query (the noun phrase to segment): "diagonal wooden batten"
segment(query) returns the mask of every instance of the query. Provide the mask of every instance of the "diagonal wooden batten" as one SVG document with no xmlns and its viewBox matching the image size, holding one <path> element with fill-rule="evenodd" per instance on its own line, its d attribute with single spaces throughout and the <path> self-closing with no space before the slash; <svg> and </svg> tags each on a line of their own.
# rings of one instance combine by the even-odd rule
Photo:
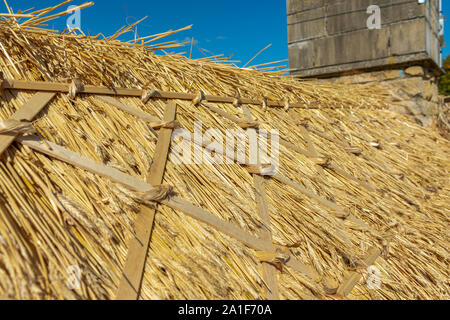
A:
<svg viewBox="0 0 450 320">
<path fill-rule="evenodd" d="M 149 122 L 155 122 L 159 121 L 159 119 L 139 109 L 133 107 L 121 102 L 115 98 L 108 96 L 95 95 L 94 97 L 108 104 L 117 108 L 122 111 L 130 114 L 135 116 L 140 119 Z M 158 138 L 158 134 L 152 127 L 148 126 L 148 128 L 156 138 Z"/>
<path fill-rule="evenodd" d="M 231 223 L 225 221 L 208 212 L 203 209 L 192 204 L 178 197 L 171 197 L 170 199 L 161 201 L 161 203 L 166 205 L 171 208 L 185 213 L 193 218 L 203 222 L 232 237 L 242 242 L 250 248 L 261 251 L 271 249 L 271 244 L 264 240 L 258 238 L 245 231 Z"/>
<path fill-rule="evenodd" d="M 359 179 L 350 174 L 349 174 L 342 169 L 338 167 L 331 165 L 330 164 L 327 168 L 346 178 L 355 182 L 364 188 L 369 191 L 374 192 L 376 191 L 374 187 L 369 183 Z M 302 126 L 303 129 L 307 132 L 309 131 L 314 134 L 324 139 L 337 144 L 338 145 L 344 148 L 343 150 L 349 146 L 350 145 L 346 143 L 328 136 L 312 128 L 306 128 Z"/>
<path fill-rule="evenodd" d="M 112 168 L 48 141 L 43 142 L 38 136 L 30 136 L 28 137 L 19 137 L 17 141 L 30 148 L 36 151 L 85 170 L 94 174 L 102 176 L 107 178 L 114 182 L 122 184 L 131 189 L 141 192 L 145 192 L 152 188 L 150 184 L 137 178 L 124 173 L 116 169 Z M 191 217 L 201 222 L 205 223 L 243 243 L 252 249 L 260 251 L 269 250 L 273 250 L 273 245 L 264 240 L 257 238 L 234 224 L 221 219 L 207 211 L 188 202 L 178 197 L 173 197 L 159 202 L 175 210 L 178 210 Z M 292 258 L 285 262 L 287 266 L 307 277 L 315 281 L 319 277 L 315 271 L 310 267 Z"/>
<path fill-rule="evenodd" d="M 289 179 L 285 177 L 278 174 L 277 174 L 270 176 L 274 179 L 282 183 L 290 186 L 311 198 L 315 199 L 318 202 L 332 210 L 344 216 L 345 214 L 344 210 L 337 205 L 337 204 L 319 196 Z"/>
<path fill-rule="evenodd" d="M 259 214 L 264 225 L 261 229 L 260 234 L 261 239 L 265 240 L 271 243 L 273 243 L 272 233 L 270 229 L 271 224 L 267 201 L 267 197 L 263 177 L 253 173 L 253 178 L 256 192 L 255 195 Z M 279 300 L 279 292 L 277 275 L 275 266 L 266 263 L 262 263 L 262 270 L 263 278 L 267 285 L 267 298 L 270 300 Z M 252 121 L 253 119 L 250 111 L 247 106 L 242 106 L 243 110 L 247 120 Z M 261 167 L 261 161 L 258 147 L 257 165 Z M 248 129 L 251 131 L 256 135 L 256 129 Z"/>
<path fill-rule="evenodd" d="M 302 125 L 299 126 L 301 133 L 306 141 L 308 149 L 308 150 L 310 153 L 314 158 L 318 158 L 320 156 L 315 147 L 314 146 L 313 142 L 306 128 Z M 319 175 L 323 175 L 322 176 L 326 181 L 326 177 L 324 175 L 324 168 L 321 166 L 317 166 Z"/>
<path fill-rule="evenodd" d="M 307 130 L 312 133 L 324 139 L 334 143 L 344 148 L 349 147 L 349 145 L 345 140 L 341 141 L 332 137 L 329 136 L 313 128 L 309 127 L 308 126 Z"/>
<path fill-rule="evenodd" d="M 18 121 L 22 120 L 31 121 L 46 107 L 51 100 L 55 97 L 56 93 L 38 92 L 31 97 L 23 106 L 10 117 L 10 119 L 18 120 Z M 18 135 L 13 133 L 9 133 L 5 134 L 0 134 L 0 155 L 11 145 Z"/>
<path fill-rule="evenodd" d="M 308 151 L 315 157 L 319 157 L 319 155 L 315 148 L 311 138 L 307 130 L 304 126 L 301 125 L 299 126 L 301 133 L 306 141 L 308 147 Z"/>
<path fill-rule="evenodd" d="M 337 212 L 342 216 L 346 216 L 347 215 L 343 209 L 342 209 L 336 204 L 323 198 L 304 188 L 289 179 L 278 174 L 276 174 L 270 177 L 277 180 L 280 182 L 287 184 L 300 191 L 311 198 L 315 199 L 320 203 Z M 306 155 L 309 157 L 315 157 L 316 155 L 315 150 L 304 150 L 291 143 L 284 140 L 280 138 L 280 144 Z M 225 111 L 213 106 L 206 105 L 207 108 L 216 113 L 223 116 L 231 121 L 236 123 L 240 121 L 240 119 L 230 114 Z M 350 215 L 349 218 L 354 222 L 365 228 L 363 229 L 370 229 L 365 223 L 354 217 Z"/>
<path fill-rule="evenodd" d="M 355 271 L 351 271 L 347 276 L 343 282 L 339 287 L 337 291 L 337 294 L 344 297 L 350 293 L 361 278 L 361 273 Z M 367 268 L 375 263 L 376 259 L 381 255 L 381 250 L 377 248 L 371 248 L 365 257 L 362 262 L 363 266 Z"/>
<path fill-rule="evenodd" d="M 228 112 L 210 104 L 203 103 L 202 106 L 206 107 L 206 108 L 215 113 L 235 123 L 237 123 L 241 121 L 241 119 L 228 113 Z"/>
<path fill-rule="evenodd" d="M 343 140 L 343 142 L 328 136 L 312 128 L 299 125 L 300 129 L 306 141 L 308 146 L 308 150 L 304 150 L 291 143 L 284 141 L 281 138 L 279 143 L 306 156 L 310 158 L 316 158 L 319 156 L 312 142 L 312 140 L 308 132 L 310 132 L 320 137 L 336 144 L 344 148 L 348 148 L 350 145 Z M 345 178 L 355 182 L 367 190 L 372 192 L 376 191 L 374 187 L 368 182 L 359 179 L 348 173 L 342 169 L 338 167 L 332 165 L 328 165 L 327 169 L 331 170 Z M 293 121 L 292 119 L 285 116 L 278 111 L 276 113 L 285 120 L 289 121 Z M 320 172 L 324 172 L 324 168 L 319 168 Z"/>
<path fill-rule="evenodd" d="M 346 212 L 340 207 L 335 203 L 323 198 L 301 186 L 293 181 L 285 177 L 278 174 L 276 174 L 270 177 L 293 188 L 299 191 L 304 194 L 310 198 L 314 199 L 321 204 L 327 207 L 337 214 L 340 217 L 349 219 L 358 225 L 362 228 L 366 230 L 372 230 L 367 224 L 350 214 Z"/>
<path fill-rule="evenodd" d="M 350 174 L 349 174 L 340 168 L 333 165 L 328 165 L 327 168 L 328 169 L 333 171 L 347 179 L 351 180 L 355 182 L 366 189 L 372 192 L 375 192 L 375 189 L 368 183 L 357 178 Z M 308 128 L 302 125 L 298 126 L 300 127 L 301 132 L 305 139 L 307 143 L 309 152 L 316 158 L 320 156 L 319 155 L 316 150 L 314 146 L 311 138 L 308 132 Z M 339 143 L 339 145 L 346 147 L 347 145 L 343 143 Z M 323 169 L 320 165 L 319 168 L 320 172 L 323 172 L 324 168 Z M 334 140 L 330 140 L 335 142 L 335 138 Z"/>
<path fill-rule="evenodd" d="M 224 110 L 209 104 L 201 104 L 211 111 L 235 123 L 239 123 L 242 119 L 239 118 L 230 114 Z M 311 152 L 303 149 L 281 138 L 280 139 L 279 143 L 284 146 L 290 149 L 292 149 L 300 153 L 313 158 L 314 156 Z M 261 130 L 260 133 L 262 133 Z"/>
<path fill-rule="evenodd" d="M 152 188 L 151 184 L 100 163 L 60 146 L 48 141 L 44 143 L 38 136 L 32 136 L 28 137 L 21 137 L 16 140 L 34 150 L 87 171 L 107 178 L 114 182 L 122 184 L 133 190 L 140 192 L 145 192 Z M 271 246 L 267 242 L 260 239 L 243 230 L 231 223 L 222 220 L 207 211 L 192 204 L 178 197 L 172 197 L 168 199 L 160 202 L 173 209 L 181 211 L 199 221 L 206 223 L 244 243 L 251 248 L 257 250 L 266 250 Z M 47 148 L 48 144 L 52 149 Z"/>
<path fill-rule="evenodd" d="M 329 165 L 328 167 L 327 165 L 327 169 L 331 170 L 344 177 L 348 179 L 353 181 L 358 184 L 362 187 L 369 191 L 374 192 L 376 192 L 375 188 L 370 184 L 369 183 L 359 179 L 354 176 L 347 173 L 347 172 L 340 168 L 333 165 Z"/>
<path fill-rule="evenodd" d="M 116 300 L 136 300 L 139 298 L 142 281 L 144 275 L 146 262 L 156 213 L 156 208 L 149 208 L 148 206 L 142 205 L 135 222 L 135 237 L 130 240 L 128 253 L 122 276 L 116 296 Z M 150 168 L 148 183 L 154 186 L 159 185 L 163 182 L 173 129 L 166 129 L 164 128 L 160 130 L 154 156 L 153 162 Z M 176 104 L 170 102 L 166 107 L 164 115 L 164 121 L 174 121 L 176 118 Z"/>
<path fill-rule="evenodd" d="M 17 141 L 26 146 L 34 150 L 49 156 L 53 158 L 64 162 L 87 171 L 107 178 L 114 182 L 122 184 L 138 192 L 147 192 L 151 187 L 148 183 L 130 175 L 124 173 L 118 170 L 88 158 L 70 150 L 64 147 L 62 147 L 49 141 L 44 141 L 37 136 L 28 136 L 26 137 L 21 137 L 17 138 Z"/>
<path fill-rule="evenodd" d="M 276 175 L 271 178 L 274 178 L 281 182 L 285 183 L 291 186 L 305 194 L 315 199 L 321 203 L 337 212 L 342 216 L 347 214 L 338 206 L 336 204 L 316 195 L 312 192 L 300 186 L 294 182 L 287 178 L 280 175 Z M 203 106 L 216 113 L 228 119 L 233 122 L 238 122 L 242 120 L 237 117 L 232 115 L 221 109 L 216 107 L 209 104 L 202 104 Z M 119 101 L 115 99 L 109 97 L 105 97 L 106 99 L 101 99 L 104 101 L 120 108 L 124 111 L 133 114 L 132 112 L 136 111 L 137 109 L 124 105 Z M 291 148 L 296 151 L 304 154 L 309 157 L 314 157 L 315 155 L 314 151 L 304 150 L 289 142 L 280 139 L 280 144 L 284 144 L 286 147 Z M 366 224 L 358 219 L 350 215 L 348 218 L 357 224 L 365 229 L 370 230 L 370 227 Z M 142 116 L 135 114 L 137 116 L 143 119 L 150 117 L 150 115 L 142 111 Z M 203 148 L 207 147 L 206 144 L 199 144 L 199 146 Z M 193 142 L 197 144 L 196 140 Z M 228 156 L 225 153 L 224 156 Z"/>
<path fill-rule="evenodd" d="M 106 96 L 96 95 L 94 97 L 102 101 L 111 105 L 124 112 L 128 113 L 148 122 L 155 122 L 161 120 L 145 112 L 137 108 L 129 106 L 110 96 Z"/>
</svg>

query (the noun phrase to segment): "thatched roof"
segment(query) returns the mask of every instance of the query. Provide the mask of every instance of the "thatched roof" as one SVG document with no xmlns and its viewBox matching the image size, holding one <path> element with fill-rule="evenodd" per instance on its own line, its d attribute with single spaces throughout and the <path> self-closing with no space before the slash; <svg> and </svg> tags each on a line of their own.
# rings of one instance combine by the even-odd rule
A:
<svg viewBox="0 0 450 320">
<path fill-rule="evenodd" d="M 344 291 L 350 299 L 449 299 L 448 249 L 449 245 L 449 143 L 436 132 L 421 127 L 409 117 L 389 111 L 390 97 L 384 90 L 369 86 L 348 86 L 300 81 L 254 70 L 243 70 L 218 61 L 194 60 L 174 55 L 156 55 L 143 45 L 42 31 L 32 23 L 19 27 L 13 18 L 0 22 L 0 69 L 5 80 L 0 101 L 0 119 L 6 120 L 37 95 L 50 101 L 34 119 L 38 135 L 17 140 L 5 150 L 0 161 L 0 297 L 18 299 L 114 299 L 118 290 L 130 245 L 135 239 L 135 219 L 146 218 L 142 208 L 157 207 L 139 295 L 140 299 L 262 299 L 272 296 L 278 286 L 280 299 L 342 299 Z M 165 168 L 164 185 L 172 186 L 178 198 L 244 232 L 224 232 L 213 222 L 207 224 L 188 210 L 175 209 L 171 196 L 154 204 L 142 203 L 142 194 L 130 187 L 54 156 L 58 146 L 143 182 L 151 180 L 149 172 L 159 156 L 156 152 L 158 139 L 172 130 L 166 126 L 156 134 L 145 119 L 163 119 L 169 103 L 177 105 L 176 119 L 181 127 L 193 132 L 194 121 L 202 121 L 203 129 L 238 130 L 247 108 L 261 129 L 277 129 L 280 133 L 280 168 L 276 177 L 263 178 L 239 164 L 208 165 L 204 164 L 176 165 L 169 159 Z M 381 271 L 381 288 L 370 290 L 364 279 L 365 264 L 374 265 Z M 66 286 L 71 265 L 82 269 L 81 287 L 72 291 Z M 176 99 L 163 99 L 155 94 L 145 103 L 136 94 L 150 91 L 188 93 Z M 105 89 L 109 99 L 87 92 L 89 88 L 129 88 L 128 94 L 113 95 Z M 226 103 L 203 101 L 196 106 L 190 99 L 200 90 L 208 96 L 228 97 Z M 262 216 L 261 192 L 265 193 L 269 221 Z M 15 131 L 0 134 L 1 146 Z M 124 111 L 125 107 L 141 110 L 134 115 Z M 54 97 L 44 96 L 41 90 L 57 92 Z M 38 149 L 33 139 L 48 141 Z M 80 79 L 81 87 L 70 85 L 72 79 Z M 263 106 L 263 96 L 269 101 L 267 111 Z M 290 102 L 290 110 L 285 110 L 286 101 Z M 260 245 L 272 242 L 276 247 Z"/>
</svg>

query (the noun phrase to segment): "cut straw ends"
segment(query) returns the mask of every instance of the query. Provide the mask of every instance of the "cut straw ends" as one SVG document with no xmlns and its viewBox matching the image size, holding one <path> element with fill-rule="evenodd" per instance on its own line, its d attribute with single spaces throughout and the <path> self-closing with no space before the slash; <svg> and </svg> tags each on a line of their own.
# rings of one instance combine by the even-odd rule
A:
<svg viewBox="0 0 450 320">
<path fill-rule="evenodd" d="M 260 166 L 249 164 L 245 164 L 244 167 L 250 174 L 261 175 L 268 175 L 273 174 L 275 170 L 275 166 L 271 164 L 264 164 Z"/>
<path fill-rule="evenodd" d="M 313 159 L 316 164 L 321 166 L 324 167 L 329 167 L 331 164 L 331 158 L 328 156 L 320 156 Z"/>
</svg>

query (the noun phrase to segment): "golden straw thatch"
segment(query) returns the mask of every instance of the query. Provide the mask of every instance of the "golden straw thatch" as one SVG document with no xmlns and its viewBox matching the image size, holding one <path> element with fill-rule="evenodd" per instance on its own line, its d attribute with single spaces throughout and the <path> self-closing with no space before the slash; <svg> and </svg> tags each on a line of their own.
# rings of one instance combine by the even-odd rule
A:
<svg viewBox="0 0 450 320">
<path fill-rule="evenodd" d="M 125 29 L 110 38 L 92 37 L 46 30 L 42 24 L 54 17 L 51 8 L 30 14 L 24 21 L 13 15 L 0 21 L 0 67 L 2 79 L 65 83 L 71 87 L 71 94 L 59 93 L 33 120 L 38 137 L 144 181 L 148 180 L 158 138 L 148 121 L 117 108 L 96 95 L 83 93 L 76 84 L 115 88 L 132 88 L 193 94 L 198 101 L 183 99 L 162 99 L 149 92 L 147 104 L 140 97 L 118 96 L 114 99 L 162 121 L 167 102 L 174 102 L 178 106 L 176 119 L 181 127 L 193 132 L 194 121 L 202 121 L 203 129 L 238 130 L 278 129 L 281 138 L 279 180 L 269 176 L 262 180 L 266 193 L 270 223 L 264 222 L 258 211 L 253 171 L 237 164 L 209 165 L 176 165 L 168 159 L 163 184 L 172 186 L 179 197 L 259 238 L 265 228 L 271 231 L 277 253 L 257 251 L 218 230 L 163 204 L 158 205 L 140 295 L 140 299 L 266 299 L 268 285 L 260 268 L 268 262 L 276 266 L 275 273 L 280 299 L 343 299 L 337 290 L 353 273 L 358 282 L 347 297 L 351 299 L 449 299 L 449 143 L 436 132 L 421 127 L 407 116 L 389 112 L 390 94 L 372 86 L 348 86 L 298 81 L 278 74 L 236 68 L 219 59 L 191 60 L 179 55 L 155 55 L 146 39 L 122 43 L 116 39 Z M 141 195 L 127 187 L 34 150 L 16 140 L 4 153 L 0 161 L 0 297 L 16 299 L 114 299 L 127 256 L 129 240 L 134 237 L 135 221 L 143 201 Z M 7 120 L 37 92 L 11 89 L 4 86 L 0 100 L 0 120 Z M 380 289 L 370 289 L 364 257 L 375 248 L 381 255 L 373 263 L 380 271 Z M 320 276 L 312 279 L 285 263 L 291 258 L 310 267 Z M 73 265 L 81 268 L 81 287 L 70 290 L 66 285 Z M 203 94 L 234 98 L 232 103 L 201 102 Z M 256 100 L 262 104 L 243 104 L 244 98 Z M 272 106 L 267 101 L 279 102 L 279 107 Z M 253 118 L 245 117 L 247 108 Z M 158 40 L 162 35 L 146 38 Z M 223 113 L 213 112 L 215 106 Z"/>
</svg>

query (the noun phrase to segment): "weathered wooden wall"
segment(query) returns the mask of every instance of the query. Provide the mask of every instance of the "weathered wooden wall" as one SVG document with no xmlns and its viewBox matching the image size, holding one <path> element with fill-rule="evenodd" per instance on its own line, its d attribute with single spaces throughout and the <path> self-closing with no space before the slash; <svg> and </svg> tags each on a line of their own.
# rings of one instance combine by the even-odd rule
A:
<svg viewBox="0 0 450 320">
<path fill-rule="evenodd" d="M 439 0 L 427 0 L 425 4 L 419 4 L 417 0 L 287 0 L 289 53 L 290 61 L 290 68 L 292 73 L 306 76 L 320 76 L 336 74 L 356 70 L 375 68 L 404 63 L 416 63 L 420 61 L 428 61 L 432 68 L 439 69 L 440 61 L 439 20 Z M 368 30 L 367 21 L 369 15 L 366 9 L 371 5 L 378 5 L 381 10 L 381 29 Z"/>
</svg>

